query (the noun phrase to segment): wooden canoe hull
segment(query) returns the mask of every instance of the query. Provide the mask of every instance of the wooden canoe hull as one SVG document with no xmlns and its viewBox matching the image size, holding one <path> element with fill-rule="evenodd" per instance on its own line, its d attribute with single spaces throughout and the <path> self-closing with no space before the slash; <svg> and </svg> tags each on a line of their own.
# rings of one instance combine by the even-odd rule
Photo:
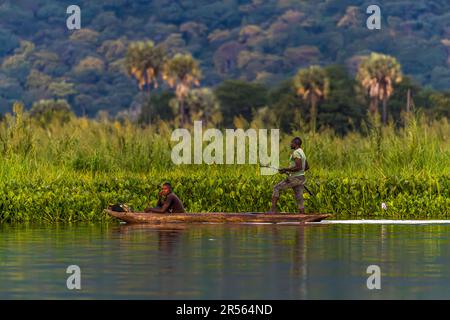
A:
<svg viewBox="0 0 450 320">
<path fill-rule="evenodd" d="M 118 212 L 107 209 L 105 211 L 111 216 L 130 224 L 141 224 L 145 223 L 150 224 L 187 223 L 290 223 L 294 222 L 298 223 L 313 222 L 318 222 L 331 216 L 331 214 L 302 214 L 280 213 L 275 214 L 259 213 L 182 213 L 167 213 L 163 214 L 138 212 Z"/>
</svg>

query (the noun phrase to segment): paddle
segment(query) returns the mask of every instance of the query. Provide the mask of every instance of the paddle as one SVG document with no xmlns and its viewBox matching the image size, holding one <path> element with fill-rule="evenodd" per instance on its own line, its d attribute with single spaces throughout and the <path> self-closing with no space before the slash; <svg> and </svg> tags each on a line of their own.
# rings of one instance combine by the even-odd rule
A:
<svg viewBox="0 0 450 320">
<path fill-rule="evenodd" d="M 273 169 L 278 171 L 281 169 L 271 166 L 265 165 L 260 165 L 262 166 L 260 167 Z M 305 190 L 312 196 L 314 196 L 314 194 L 308 189 L 306 185 L 304 185 Z M 284 174 L 289 174 L 286 172 L 284 172 Z"/>
</svg>

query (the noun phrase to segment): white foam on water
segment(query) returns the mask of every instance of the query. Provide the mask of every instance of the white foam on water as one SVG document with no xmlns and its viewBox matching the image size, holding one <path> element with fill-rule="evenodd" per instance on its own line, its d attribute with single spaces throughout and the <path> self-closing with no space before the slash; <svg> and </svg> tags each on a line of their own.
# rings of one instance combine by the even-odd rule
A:
<svg viewBox="0 0 450 320">
<path fill-rule="evenodd" d="M 270 225 L 274 223 L 262 222 L 240 222 L 242 223 L 238 223 L 241 224 L 256 225 Z"/>
<path fill-rule="evenodd" d="M 409 225 L 420 224 L 450 224 L 450 220 L 366 220 L 362 219 L 360 220 L 324 220 L 320 222 L 306 222 L 309 224 L 405 224 Z"/>
</svg>

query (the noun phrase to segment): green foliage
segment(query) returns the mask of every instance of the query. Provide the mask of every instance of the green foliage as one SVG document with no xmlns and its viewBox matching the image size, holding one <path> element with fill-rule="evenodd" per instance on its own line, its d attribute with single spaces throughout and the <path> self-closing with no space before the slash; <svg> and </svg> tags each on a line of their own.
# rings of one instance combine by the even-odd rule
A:
<svg viewBox="0 0 450 320">
<path fill-rule="evenodd" d="M 311 211 L 327 211 L 354 216 L 405 216 L 412 213 L 416 217 L 448 215 L 449 117 L 449 70 L 448 1 L 413 1 L 404 11 L 404 0 L 383 1 L 388 16 L 383 21 L 383 32 L 375 33 L 364 28 L 366 16 L 359 8 L 371 4 L 366 1 L 293 1 L 289 0 L 241 1 L 141 1 L 113 0 L 89 3 L 89 8 L 83 11 L 83 29 L 69 33 L 61 32 L 66 18 L 52 0 L 39 0 L 34 5 L 21 1 L 8 1 L 0 6 L 0 112 L 7 113 L 17 99 L 34 108 L 29 114 L 19 102 L 14 105 L 12 114 L 6 113 L 0 124 L 0 198 L 0 218 L 8 221 L 41 220 L 48 221 L 103 220 L 102 208 L 109 202 L 123 201 L 142 208 L 161 180 L 172 180 L 191 211 L 262 211 L 269 207 L 271 188 L 278 177 L 259 177 L 257 169 L 250 166 L 224 168 L 215 166 L 173 167 L 170 157 L 170 130 L 175 127 L 176 116 L 204 120 L 228 128 L 236 124 L 255 127 L 279 128 L 284 132 L 305 137 L 306 151 L 314 169 L 308 182 L 318 195 L 306 201 Z M 361 57 L 374 51 L 384 53 L 364 60 L 357 78 L 375 100 L 384 101 L 386 119 L 392 120 L 383 128 L 376 115 L 366 117 L 364 93 L 353 77 Z M 104 115 L 99 122 L 73 117 L 70 106 L 80 115 L 95 116 L 101 109 L 115 114 L 138 104 L 143 106 L 138 121 L 152 126 L 137 127 L 129 122 L 128 111 L 120 122 L 112 122 Z M 308 135 L 303 122 L 315 119 L 311 92 L 317 97 L 327 97 L 317 104 L 317 134 Z M 176 88 L 175 93 L 162 86 L 148 99 L 142 100 L 140 90 L 157 87 L 163 70 L 168 85 Z M 414 103 L 415 114 L 404 114 L 408 90 Z M 284 211 L 294 210 L 292 197 L 283 195 L 281 205 Z M 305 68 L 302 82 L 293 76 L 298 68 Z M 191 90 L 201 77 L 207 88 Z M 381 211 L 380 202 L 388 203 L 388 212 Z M 329 66 L 322 69 L 308 67 L 313 64 Z M 406 76 L 400 81 L 400 65 Z M 166 52 L 173 57 L 166 65 Z M 298 88 L 307 99 L 299 99 Z M 342 67 L 344 63 L 349 67 L 351 75 Z M 138 86 L 127 75 L 136 78 Z"/>
<path fill-rule="evenodd" d="M 383 103 L 383 123 L 387 124 L 387 101 L 392 95 L 394 91 L 394 85 L 402 81 L 402 76 L 401 67 L 396 58 L 385 54 L 373 53 L 363 59 L 359 67 L 356 78 L 370 99 L 370 111 L 373 115 L 378 112 L 378 105 L 381 100 Z"/>
<path fill-rule="evenodd" d="M 23 106 L 16 104 L 14 116 L 8 114 L 0 124 L 0 149 L 3 154 L 0 167 L 0 221 L 103 221 L 108 219 L 102 210 L 110 203 L 123 202 L 138 210 L 150 205 L 155 205 L 159 186 L 163 181 L 170 181 L 190 212 L 223 211 L 227 212 L 264 211 L 269 209 L 272 189 L 282 176 L 261 176 L 258 167 L 253 165 L 173 165 L 170 153 L 170 135 L 173 128 L 164 123 L 147 128 L 140 128 L 126 121 L 122 124 L 104 119 L 97 121 L 74 117 L 63 125 L 57 122 L 52 123 L 50 128 L 43 128 L 28 120 L 28 114 L 23 112 Z M 367 137 L 353 132 L 342 138 L 327 131 L 312 135 L 302 132 L 293 132 L 304 139 L 304 149 L 313 168 L 307 175 L 307 184 L 314 193 L 314 197 L 305 194 L 306 207 L 309 212 L 334 212 L 338 218 L 356 217 L 363 218 L 377 217 L 404 218 L 448 218 L 450 214 L 450 186 L 448 172 L 450 160 L 450 125 L 446 118 L 438 121 L 419 117 L 411 117 L 403 129 L 387 126 L 371 131 Z M 280 199 L 280 211 L 295 211 L 295 202 L 291 192 L 285 192 Z M 287 165 L 290 136 L 282 135 L 281 165 Z M 381 208 L 381 202 L 387 203 L 387 211 Z"/>
<path fill-rule="evenodd" d="M 151 96 L 150 100 L 151 101 L 147 100 L 142 107 L 139 117 L 138 122 L 141 124 L 151 124 L 155 123 L 159 120 L 167 121 L 168 122 L 174 118 L 174 113 L 170 105 L 171 100 L 175 98 L 174 93 L 167 91 L 163 91 L 158 93 Z"/>
<path fill-rule="evenodd" d="M 68 104 L 66 100 L 60 100 L 41 100 L 33 104 L 33 106 L 30 111 L 30 117 L 36 121 L 39 125 L 45 128 L 49 126 L 53 122 L 57 122 L 62 125 L 68 122 L 74 115 L 69 104 Z"/>
<path fill-rule="evenodd" d="M 434 106 L 433 111 L 431 114 L 437 116 L 439 119 L 439 117 L 443 117 L 450 118 L 450 92 L 442 93 L 437 92 L 432 94 L 431 93 L 430 100 L 431 104 Z"/>
<path fill-rule="evenodd" d="M 279 127 L 283 132 L 290 132 L 293 130 L 304 129 L 302 117 L 308 110 L 306 103 L 299 99 L 291 79 L 284 81 L 274 88 L 269 93 L 269 103 L 273 112 L 276 116 Z"/>
<path fill-rule="evenodd" d="M 68 83 L 64 81 L 60 81 L 62 82 L 55 82 L 51 83 L 48 87 L 49 92 L 55 97 L 60 98 L 62 98 L 70 96 L 76 93 L 74 89 L 74 85 L 72 83 Z"/>
<path fill-rule="evenodd" d="M 24 106 L 20 103 L 15 103 L 13 106 L 13 115 L 8 113 L 2 121 L 0 127 L 0 149 L 4 159 L 9 159 L 14 158 L 17 154 L 26 157 L 33 153 L 35 149 L 35 137 L 33 134 L 28 115 L 24 113 Z"/>
<path fill-rule="evenodd" d="M 373 51 L 395 56 L 405 73 L 419 86 L 424 85 L 443 91 L 448 90 L 449 76 L 448 67 L 450 51 L 448 31 L 448 14 L 450 7 L 449 2 L 417 0 L 404 10 L 404 0 L 383 1 L 382 5 L 387 14 L 383 19 L 383 32 L 372 32 L 365 27 L 366 14 L 363 9 L 371 3 L 367 1 L 318 1 L 313 4 L 307 1 L 268 0 L 260 1 L 181 1 L 157 0 L 141 1 L 115 0 L 80 4 L 83 9 L 82 30 L 63 32 L 66 16 L 59 6 L 50 0 L 40 0 L 32 4 L 25 1 L 7 1 L 0 6 L 0 111 L 7 112 L 15 101 L 24 101 L 27 107 L 37 100 L 62 97 L 68 100 L 77 114 L 95 116 L 98 111 L 106 107 L 112 115 L 133 105 L 139 92 L 126 70 L 125 64 L 128 46 L 150 39 L 155 48 L 164 47 L 169 55 L 190 52 L 201 67 L 203 76 L 202 83 L 213 89 L 225 79 L 236 79 L 263 83 L 273 89 L 281 82 L 293 76 L 296 70 L 313 65 L 345 64 Z M 30 74 L 39 72 L 52 80 L 38 88 L 28 85 Z M 74 85 L 67 95 L 47 89 L 49 84 L 63 82 Z M 347 115 L 340 115 L 333 127 L 341 132 L 346 130 Z M 395 121 L 399 120 L 398 106 L 390 105 Z M 225 116 L 225 123 L 231 124 L 237 113 Z M 147 50 L 140 60 L 148 60 L 153 54 Z M 250 121 L 251 110 L 243 110 L 244 117 Z M 149 68 L 144 68 L 138 80 L 139 84 Z M 329 113 L 324 121 L 328 125 L 331 119 Z M 293 124 L 286 124 L 279 118 L 284 127 L 290 128 Z M 320 104 L 317 122 L 320 129 Z"/>
<path fill-rule="evenodd" d="M 185 102 L 191 111 L 193 116 L 192 117 L 194 121 L 197 120 L 203 121 L 204 125 L 212 125 L 217 126 L 222 120 L 222 115 L 220 111 L 220 106 L 218 101 L 212 90 L 209 88 L 202 88 L 200 89 L 194 89 L 190 91 L 186 98 Z"/>
<path fill-rule="evenodd" d="M 318 112 L 318 127 L 325 127 L 332 128 L 336 133 L 341 135 L 346 134 L 352 131 L 359 130 L 360 125 L 366 114 L 363 102 L 359 100 L 355 89 L 356 85 L 356 81 L 350 77 L 342 66 L 337 65 L 333 65 L 325 68 L 330 84 L 329 92 L 327 98 L 319 105 Z M 399 99 L 403 100 L 404 94 Z"/>
<path fill-rule="evenodd" d="M 15 48 L 16 48 L 19 43 L 18 39 L 11 31 L 3 29 L 0 29 L 0 43 L 2 43 L 2 45 L 0 48 L 0 56 L 4 56 L 4 55 L 9 53 L 10 52 Z"/>
<path fill-rule="evenodd" d="M 248 122 L 251 118 L 252 112 L 268 104 L 268 90 L 264 85 L 256 83 L 252 83 L 236 80 L 226 80 L 215 89 L 215 94 L 220 103 L 221 111 L 223 115 L 224 125 L 228 126 L 232 125 L 235 116 L 242 115 Z"/>
<path fill-rule="evenodd" d="M 300 69 L 293 79 L 293 83 L 297 93 L 303 100 L 308 101 L 310 108 L 309 116 L 310 118 L 310 130 L 314 132 L 316 131 L 317 105 L 320 101 L 327 98 L 329 91 L 329 79 L 325 70 L 318 66 L 311 66 L 305 69 Z"/>
<path fill-rule="evenodd" d="M 175 89 L 175 94 L 178 101 L 180 127 L 191 122 L 191 112 L 190 105 L 184 102 L 189 94 L 193 86 L 199 86 L 202 75 L 198 62 L 193 58 L 191 54 L 182 54 L 178 53 L 167 61 L 164 66 L 163 78 L 170 87 Z"/>
</svg>

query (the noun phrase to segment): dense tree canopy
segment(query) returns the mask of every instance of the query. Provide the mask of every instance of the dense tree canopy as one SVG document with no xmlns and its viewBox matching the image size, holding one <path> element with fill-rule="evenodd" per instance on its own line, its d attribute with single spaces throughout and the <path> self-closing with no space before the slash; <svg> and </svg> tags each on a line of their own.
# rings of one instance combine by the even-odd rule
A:
<svg viewBox="0 0 450 320">
<path fill-rule="evenodd" d="M 103 109 L 113 115 L 136 105 L 142 105 L 142 96 L 136 82 L 147 89 L 155 84 L 157 69 L 145 59 L 143 65 L 132 65 L 140 51 L 132 43 L 151 44 L 154 48 L 152 61 L 156 61 L 163 50 L 169 59 L 177 55 L 192 56 L 202 77 L 201 86 L 211 88 L 218 101 L 224 125 L 232 125 L 235 117 L 240 115 L 249 121 L 256 115 L 270 114 L 274 121 L 286 130 L 300 124 L 300 118 L 311 121 L 309 104 L 297 97 L 290 80 L 300 70 L 315 64 L 325 68 L 330 79 L 329 96 L 317 105 L 317 127 L 331 126 L 340 133 L 357 126 L 366 115 L 367 103 L 356 88 L 360 85 L 353 80 L 362 61 L 373 52 L 389 56 L 396 59 L 406 80 L 396 83 L 390 96 L 386 116 L 397 120 L 405 104 L 405 96 L 409 89 L 417 107 L 422 107 L 435 116 L 448 116 L 448 92 L 450 88 L 450 1 L 427 1 L 381 0 L 376 3 L 382 8 L 382 30 L 367 30 L 366 25 L 366 9 L 374 1 L 366 0 L 334 0 L 302 1 L 278 0 L 178 0 L 131 0 L 77 1 L 82 13 L 82 30 L 68 31 L 66 25 L 66 8 L 73 3 L 69 0 L 2 0 L 0 4 L 0 113 L 10 112 L 14 101 L 22 101 L 27 109 L 40 100 L 63 99 L 69 103 L 76 114 L 94 117 Z M 144 102 L 146 112 L 153 110 L 156 114 L 147 120 L 167 117 L 172 111 L 164 111 L 159 118 L 156 110 L 162 111 L 168 96 L 175 90 L 163 83 L 155 92 L 156 100 Z M 343 77 L 336 77 L 335 72 Z"/>
<path fill-rule="evenodd" d="M 268 90 L 264 85 L 255 83 L 249 83 L 237 80 L 229 80 L 225 81 L 217 87 L 215 93 L 220 102 L 225 125 L 232 125 L 235 116 L 243 116 L 248 121 L 251 119 L 253 111 L 258 108 L 265 106 L 268 102 L 267 98 Z"/>
</svg>

